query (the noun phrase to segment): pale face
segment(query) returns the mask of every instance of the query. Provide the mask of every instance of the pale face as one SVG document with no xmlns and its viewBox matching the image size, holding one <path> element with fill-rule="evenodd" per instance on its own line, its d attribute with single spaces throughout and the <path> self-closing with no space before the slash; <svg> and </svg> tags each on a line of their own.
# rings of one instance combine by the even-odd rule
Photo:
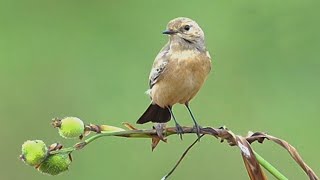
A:
<svg viewBox="0 0 320 180">
<path fill-rule="evenodd" d="M 163 33 L 173 36 L 178 36 L 183 39 L 187 41 L 194 42 L 203 41 L 204 39 L 204 34 L 202 30 L 196 22 L 188 18 L 177 18 L 170 21 L 167 26 L 167 31 Z"/>
</svg>

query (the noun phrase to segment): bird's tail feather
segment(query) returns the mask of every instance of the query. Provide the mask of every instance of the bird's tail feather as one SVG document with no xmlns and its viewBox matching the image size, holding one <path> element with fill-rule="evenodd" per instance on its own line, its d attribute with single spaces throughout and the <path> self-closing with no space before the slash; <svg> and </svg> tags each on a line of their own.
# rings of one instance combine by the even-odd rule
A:
<svg viewBox="0 0 320 180">
<path fill-rule="evenodd" d="M 138 119 L 137 123 L 139 124 L 143 124 L 151 121 L 152 122 L 163 123 L 167 122 L 171 119 L 171 115 L 169 109 L 167 108 L 163 108 L 156 104 L 150 104 L 150 105 L 140 118 Z"/>
</svg>

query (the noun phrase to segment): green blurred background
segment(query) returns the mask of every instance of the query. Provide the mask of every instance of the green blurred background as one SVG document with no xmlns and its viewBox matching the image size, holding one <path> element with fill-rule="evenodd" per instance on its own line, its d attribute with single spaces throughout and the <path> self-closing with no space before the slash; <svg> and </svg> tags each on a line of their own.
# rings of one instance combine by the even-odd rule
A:
<svg viewBox="0 0 320 180">
<path fill-rule="evenodd" d="M 149 71 L 155 56 L 168 39 L 161 34 L 168 21 L 175 17 L 184 16 L 195 19 L 205 31 L 207 46 L 213 57 L 213 71 L 205 85 L 191 105 L 198 120 L 202 125 L 220 126 L 225 125 L 237 133 L 245 134 L 249 131 L 264 131 L 287 140 L 298 149 L 305 161 L 320 175 L 319 165 L 320 161 L 318 132 L 320 125 L 320 34 L 320 1 L 271 0 L 217 1 L 209 0 L 189 1 L 134 1 L 70 0 L 44 1 L 0 0 L 0 103 L 1 141 L 0 158 L 2 165 L 0 169 L 0 180 L 32 179 L 36 180 L 57 179 L 160 179 L 174 164 L 185 149 L 197 136 L 185 135 L 183 142 L 176 136 L 170 138 L 167 144 L 161 143 L 155 151 L 151 153 L 150 140 L 138 139 L 103 138 L 95 142 L 83 150 L 73 154 L 74 158 L 70 171 L 57 177 L 53 177 L 41 174 L 24 164 L 18 159 L 21 149 L 21 144 L 27 139 L 42 139 L 48 144 L 60 142 L 68 146 L 75 144 L 76 140 L 65 140 L 59 137 L 56 129 L 51 128 L 50 122 L 53 117 L 76 116 L 88 123 L 106 124 L 120 126 L 123 121 L 134 123 L 149 104 L 149 98 L 143 93 L 148 87 Z M 205 137 L 190 153 L 173 175 L 171 179 L 248 179 L 239 151 L 210 137 Z M 305 175 L 285 151 L 270 142 L 260 145 L 254 145 L 257 151 L 291 179 L 306 179 Z M 175 114 L 182 125 L 192 125 L 192 121 L 183 106 L 175 106 Z M 150 128 L 150 124 L 138 127 Z"/>
</svg>

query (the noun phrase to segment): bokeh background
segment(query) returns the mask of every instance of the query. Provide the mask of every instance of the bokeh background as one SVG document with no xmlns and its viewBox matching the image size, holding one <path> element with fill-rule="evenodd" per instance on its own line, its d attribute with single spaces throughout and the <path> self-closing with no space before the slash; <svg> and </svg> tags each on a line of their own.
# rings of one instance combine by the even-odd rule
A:
<svg viewBox="0 0 320 180">
<path fill-rule="evenodd" d="M 319 152 L 320 144 L 318 136 L 320 125 L 320 23 L 320 1 L 272 0 L 215 1 L 211 0 L 187 1 L 117 1 L 85 0 L 53 1 L 33 0 L 29 1 L 15 0 L 0 0 L 0 107 L 1 139 L 0 158 L 2 165 L 0 169 L 0 180 L 32 179 L 36 180 L 57 179 L 61 180 L 72 179 L 159 179 L 170 170 L 185 149 L 196 137 L 191 135 L 185 135 L 183 142 L 176 136 L 170 138 L 167 144 L 161 143 L 155 151 L 151 152 L 149 139 L 134 139 L 106 138 L 98 140 L 83 150 L 73 154 L 74 160 L 68 172 L 56 177 L 44 175 L 27 166 L 18 159 L 21 149 L 21 144 L 27 139 L 42 139 L 48 144 L 59 142 L 67 146 L 73 145 L 77 140 L 65 140 L 59 137 L 56 129 L 51 128 L 50 122 L 53 117 L 76 116 L 88 123 L 106 124 L 120 126 L 123 121 L 134 123 L 149 104 L 149 98 L 143 93 L 148 87 L 149 71 L 155 56 L 168 39 L 161 33 L 170 19 L 181 16 L 193 18 L 199 23 L 205 32 L 207 46 L 213 57 L 213 71 L 202 90 L 192 102 L 191 106 L 199 122 L 203 125 L 219 126 L 225 125 L 237 133 L 245 134 L 249 131 L 264 131 L 287 140 L 298 149 L 306 162 L 320 175 L 320 157 Z M 171 179 L 248 179 L 239 151 L 210 137 L 205 137 L 192 150 L 174 174 Z M 304 173 L 285 151 L 270 142 L 261 145 L 255 144 L 255 149 L 291 179 L 307 179 Z M 192 121 L 183 106 L 176 106 L 174 110 L 177 117 L 183 125 L 192 125 Z M 138 127 L 149 128 L 150 124 Z"/>
</svg>

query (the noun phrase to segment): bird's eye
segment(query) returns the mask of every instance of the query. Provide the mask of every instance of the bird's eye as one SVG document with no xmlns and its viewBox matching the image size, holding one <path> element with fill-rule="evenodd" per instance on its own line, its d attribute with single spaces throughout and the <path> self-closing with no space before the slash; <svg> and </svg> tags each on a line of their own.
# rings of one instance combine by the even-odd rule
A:
<svg viewBox="0 0 320 180">
<path fill-rule="evenodd" d="M 190 26 L 189 25 L 185 25 L 184 28 L 184 30 L 188 31 L 189 29 L 190 31 Z"/>
</svg>

